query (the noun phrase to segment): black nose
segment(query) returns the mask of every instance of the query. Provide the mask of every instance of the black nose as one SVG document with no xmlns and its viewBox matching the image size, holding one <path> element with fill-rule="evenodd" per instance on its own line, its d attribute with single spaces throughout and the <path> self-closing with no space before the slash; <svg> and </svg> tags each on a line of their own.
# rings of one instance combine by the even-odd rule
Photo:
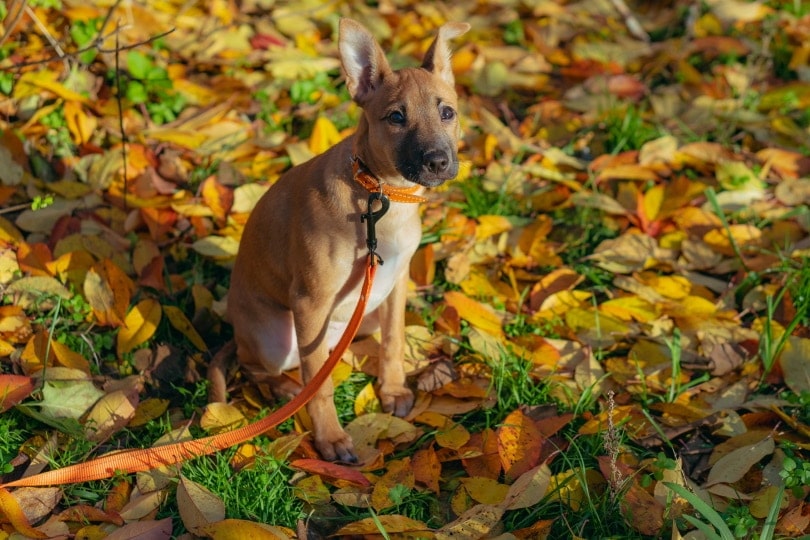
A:
<svg viewBox="0 0 810 540">
<path fill-rule="evenodd" d="M 434 174 L 439 174 L 447 171 L 450 163 L 450 159 L 446 152 L 438 150 L 434 150 L 424 154 L 423 159 L 423 166 L 430 172 Z"/>
</svg>

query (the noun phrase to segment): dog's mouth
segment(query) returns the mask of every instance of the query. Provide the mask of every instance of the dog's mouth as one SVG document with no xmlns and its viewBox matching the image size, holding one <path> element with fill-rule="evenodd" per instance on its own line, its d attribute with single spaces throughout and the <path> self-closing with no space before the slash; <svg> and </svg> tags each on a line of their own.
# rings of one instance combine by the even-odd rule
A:
<svg viewBox="0 0 810 540">
<path fill-rule="evenodd" d="M 409 181 L 430 188 L 437 187 L 457 176 L 459 168 L 459 164 L 457 156 L 444 156 L 438 159 L 432 159 L 430 154 L 425 154 L 425 158 L 420 162 L 413 160 L 404 160 L 399 164 L 398 168 L 403 177 Z"/>
</svg>

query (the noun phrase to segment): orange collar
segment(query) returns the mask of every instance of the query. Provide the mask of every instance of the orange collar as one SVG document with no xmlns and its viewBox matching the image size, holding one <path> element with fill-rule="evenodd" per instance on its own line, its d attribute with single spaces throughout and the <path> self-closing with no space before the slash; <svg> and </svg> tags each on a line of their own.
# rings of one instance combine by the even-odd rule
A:
<svg viewBox="0 0 810 540">
<path fill-rule="evenodd" d="M 387 196 L 390 200 L 395 202 L 418 203 L 426 202 L 427 198 L 414 194 L 420 186 L 404 187 L 397 187 L 383 184 L 370 173 L 358 157 L 353 157 L 353 174 L 355 181 L 370 192 L 378 192 Z"/>
</svg>

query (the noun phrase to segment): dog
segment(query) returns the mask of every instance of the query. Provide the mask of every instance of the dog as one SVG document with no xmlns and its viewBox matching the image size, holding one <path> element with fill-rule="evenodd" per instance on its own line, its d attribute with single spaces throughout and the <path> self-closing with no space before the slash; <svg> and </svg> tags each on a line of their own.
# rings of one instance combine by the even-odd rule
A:
<svg viewBox="0 0 810 540">
<path fill-rule="evenodd" d="M 233 326 L 237 357 L 241 367 L 254 382 L 268 383 L 275 395 L 290 395 L 289 380 L 281 372 L 300 365 L 305 384 L 324 363 L 346 327 L 357 302 L 369 253 L 366 223 L 360 222 L 362 213 L 371 213 L 369 194 L 381 185 L 414 193 L 414 197 L 455 177 L 459 166 L 457 151 L 460 129 L 448 41 L 468 31 L 468 23 L 443 24 L 419 67 L 393 71 L 372 34 L 357 21 L 345 18 L 339 21 L 339 53 L 350 97 L 364 110 L 355 132 L 320 155 L 285 172 L 258 202 L 245 226 L 232 273 L 226 313 Z M 403 361 L 405 342 L 404 329 L 409 263 L 421 240 L 421 222 L 417 203 L 391 201 L 385 216 L 376 223 L 377 257 L 381 260 L 360 331 L 365 334 L 381 331 L 378 392 L 383 410 L 404 417 L 413 406 L 414 395 L 407 385 Z M 314 445 L 325 460 L 357 461 L 350 436 L 341 427 L 333 400 L 334 388 L 329 378 L 306 406 L 312 420 Z M 224 399 L 224 378 L 213 375 L 215 399 Z"/>
</svg>

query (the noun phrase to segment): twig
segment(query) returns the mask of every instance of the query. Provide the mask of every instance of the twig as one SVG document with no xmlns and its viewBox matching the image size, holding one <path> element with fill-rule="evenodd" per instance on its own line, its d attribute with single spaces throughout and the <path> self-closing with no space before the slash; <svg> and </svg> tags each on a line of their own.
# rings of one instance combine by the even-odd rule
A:
<svg viewBox="0 0 810 540">
<path fill-rule="evenodd" d="M 27 209 L 31 207 L 31 203 L 24 203 L 9 207 L 0 208 L 0 215 L 5 214 L 14 213 L 14 212 Z"/>
<path fill-rule="evenodd" d="M 25 0 L 13 0 L 13 2 L 9 5 L 7 10 L 9 14 L 13 13 L 13 16 L 8 17 L 6 24 L 6 30 L 2 37 L 0 35 L 0 46 L 2 46 L 12 33 L 21 19 L 24 12 Z"/>
<path fill-rule="evenodd" d="M 120 71 L 120 55 L 119 40 L 118 26 L 117 24 L 115 35 L 116 43 L 115 52 L 115 63 L 116 101 L 118 110 L 119 128 L 121 134 L 122 146 L 123 172 L 124 187 L 123 194 L 123 200 L 124 210 L 127 211 L 128 172 L 127 147 L 128 139 L 125 131 L 123 115 L 122 93 Z"/>
<path fill-rule="evenodd" d="M 74 58 L 87 51 L 92 50 L 96 50 L 100 53 L 115 53 L 133 49 L 148 44 L 174 32 L 176 28 L 172 28 L 166 31 L 148 38 L 142 41 L 127 45 L 116 45 L 117 48 L 109 49 L 102 48 L 95 43 L 71 53 L 65 53 L 64 58 Z M 43 64 L 56 60 L 63 59 L 59 56 L 55 55 L 44 59 L 16 64 L 9 69 L 17 70 L 26 67 Z M 117 32 L 118 28 L 116 31 L 111 33 L 104 37 L 105 40 Z"/>
<path fill-rule="evenodd" d="M 58 41 L 52 36 L 47 28 L 28 5 L 24 5 L 25 13 L 32 19 L 34 23 L 49 42 L 54 50 L 56 51 L 58 58 L 66 61 L 67 59 L 65 54 Z"/>
<path fill-rule="evenodd" d="M 623 0 L 611 0 L 611 2 L 615 8 L 624 19 L 625 24 L 629 32 L 635 37 L 647 43 L 651 42 L 651 39 L 638 20 Z"/>
</svg>

